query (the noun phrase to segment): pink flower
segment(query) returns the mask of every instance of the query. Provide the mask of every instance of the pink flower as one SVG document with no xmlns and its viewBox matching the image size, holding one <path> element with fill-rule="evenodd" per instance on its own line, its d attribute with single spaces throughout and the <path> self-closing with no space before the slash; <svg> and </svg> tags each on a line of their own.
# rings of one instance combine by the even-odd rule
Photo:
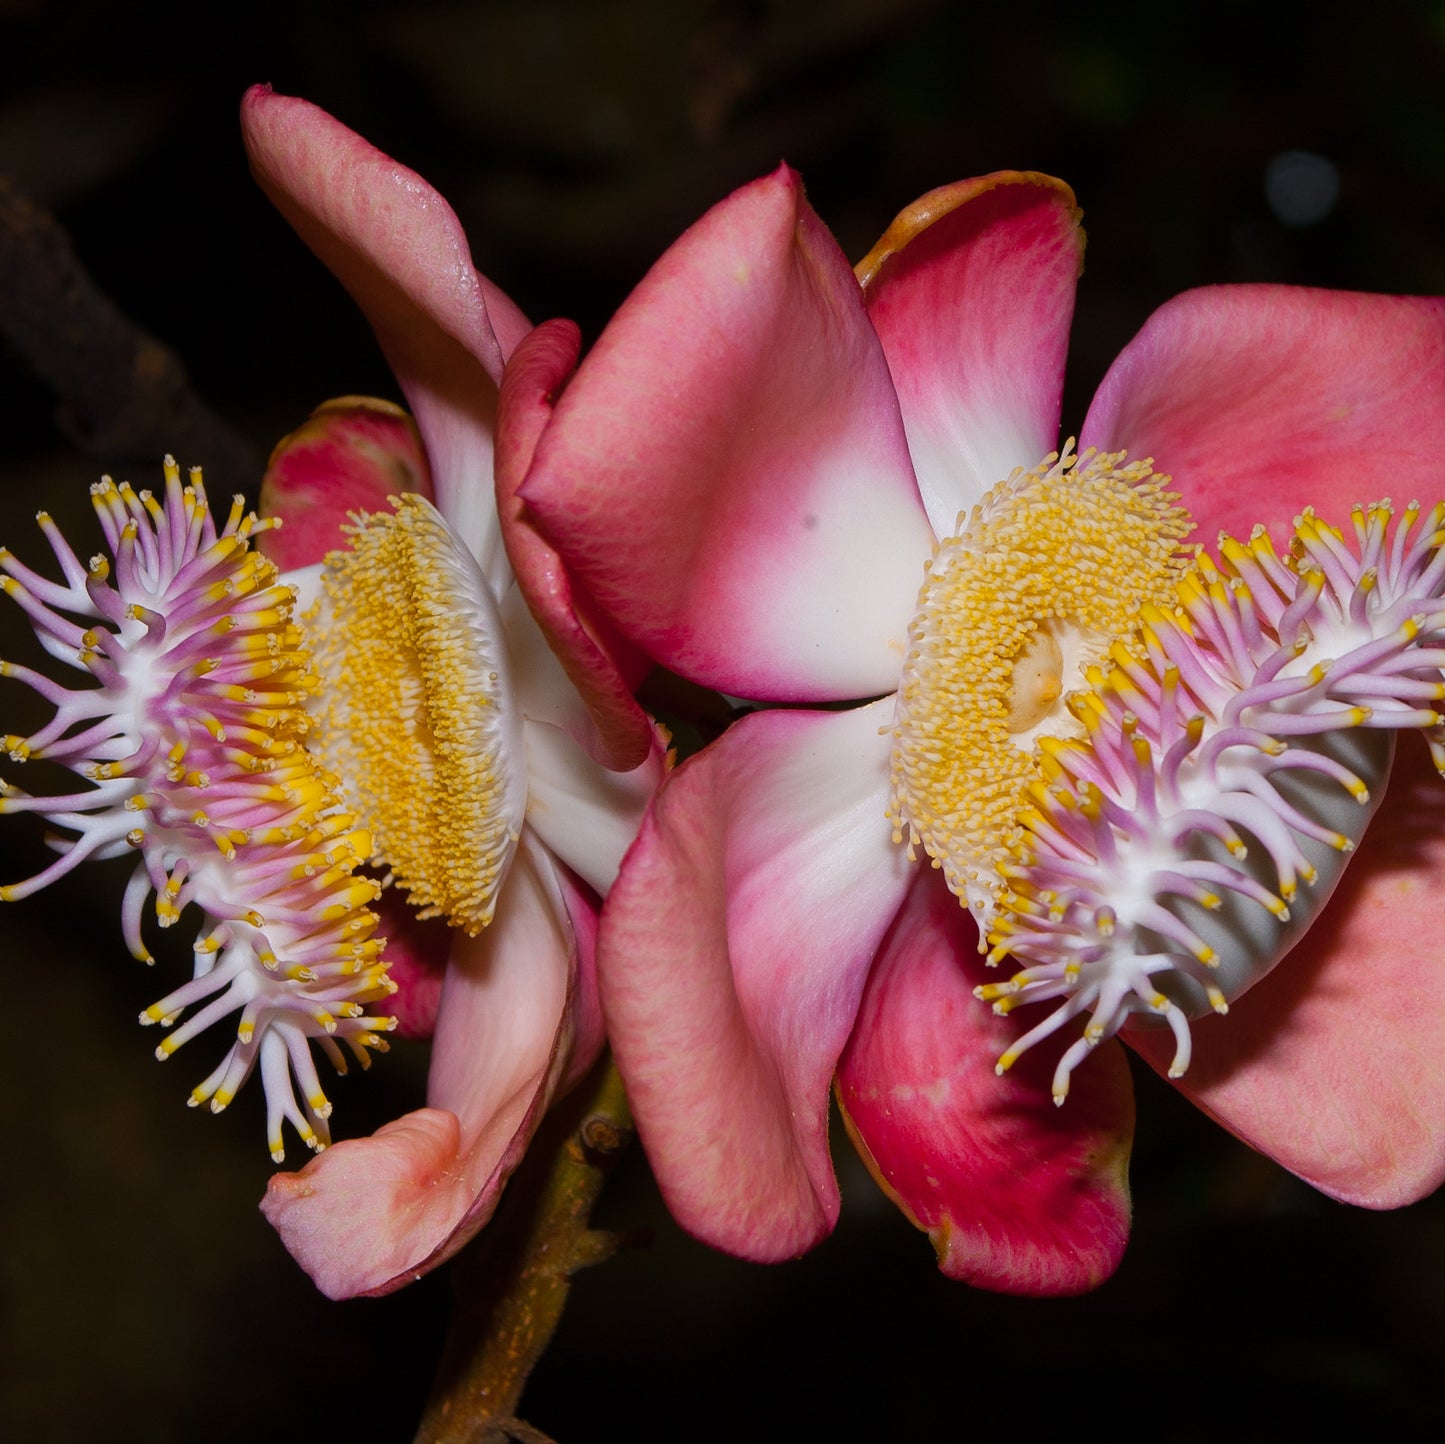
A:
<svg viewBox="0 0 1445 1444">
<path fill-rule="evenodd" d="M 498 509 L 526 468 L 549 405 L 526 368 L 503 370 L 530 327 L 512 303 L 474 269 L 456 216 L 430 187 L 315 107 L 256 86 L 245 98 L 241 119 L 253 169 L 263 189 L 366 312 L 417 421 L 419 446 L 401 416 L 370 403 L 333 403 L 277 450 L 262 503 L 286 522 L 270 550 L 322 607 L 309 623 L 323 685 L 317 748 L 413 902 L 450 919 L 425 1106 L 363 1139 L 339 1142 L 298 1173 L 274 1177 L 262 1208 L 302 1265 L 331 1297 L 389 1292 L 450 1256 L 485 1223 L 550 1101 L 589 1068 L 603 1046 L 593 955 L 598 906 L 662 769 L 657 739 L 612 657 L 583 626 L 545 548 L 505 552 Z M 422 991 L 409 1023 L 427 1031 L 426 960 L 392 947 L 403 996 Z M 374 513 L 329 567 L 320 592 L 308 567 L 345 542 L 341 528 L 354 510 Z M 414 669 L 425 676 L 422 744 L 400 695 Z M 409 815 L 423 765 L 435 775 L 436 802 L 419 820 Z M 521 599 L 520 580 L 538 604 L 536 620 Z M 545 332 L 574 349 L 575 333 Z M 394 516 L 386 497 L 409 492 Z"/>
<path fill-rule="evenodd" d="M 1107 517 L 1082 541 L 1041 550 L 1039 567 L 1073 564 L 1078 598 L 1107 593 L 1122 568 L 1121 617 L 1173 579 L 1174 522 L 1148 475 L 1116 455 L 1157 458 L 1206 536 L 1262 520 L 1280 540 L 1305 502 L 1342 522 L 1352 502 L 1432 490 L 1445 431 L 1445 306 L 1440 302 L 1259 286 L 1190 291 L 1158 310 L 1110 369 L 1079 432 L 1083 465 L 1055 464 L 1064 356 L 1083 244 L 1072 193 L 1046 176 L 1008 172 L 936 190 L 903 213 L 854 275 L 785 167 L 717 205 L 663 256 L 610 324 L 560 400 L 520 490 L 525 518 L 622 634 L 670 668 L 727 694 L 776 703 L 862 702 L 853 708 L 758 710 L 673 774 L 657 796 L 604 911 L 599 967 L 607 1025 L 650 1159 L 674 1214 L 702 1239 L 757 1260 L 795 1256 L 829 1231 L 840 1206 L 826 1139 L 832 1081 L 851 1135 L 884 1188 L 933 1240 L 945 1273 L 992 1287 L 1036 1294 L 1079 1291 L 1108 1276 L 1126 1243 L 1132 1099 L 1123 1051 L 1102 1040 L 1056 1110 L 1040 1048 L 999 1079 L 993 1065 L 1022 1032 L 970 996 L 985 979 L 974 921 L 932 869 L 909 862 L 910 832 L 986 920 L 998 902 L 990 876 L 908 779 L 940 761 L 915 724 L 917 655 L 939 573 L 918 591 L 924 562 L 974 545 L 969 509 L 1018 468 L 1038 468 L 995 492 L 988 508 L 1057 487 L 1067 510 L 1105 484 L 1150 515 L 1138 558 L 1116 567 Z M 1194 1060 L 1178 1085 L 1222 1124 L 1335 1198 L 1385 1208 L 1422 1196 L 1445 1174 L 1445 1095 L 1434 1054 L 1445 1002 L 1428 981 L 1434 881 L 1445 861 L 1419 756 L 1403 750 L 1371 841 L 1306 939 L 1223 1018 L 1194 1024 Z M 1131 1029 L 1127 1038 L 1161 1072 L 1175 1060 L 1177 1036 Z M 967 813 L 991 782 L 982 766 L 947 794 Z M 1046 710 L 1061 690 L 1053 662 L 1038 689 Z M 929 725 L 951 725 L 929 693 Z"/>
</svg>

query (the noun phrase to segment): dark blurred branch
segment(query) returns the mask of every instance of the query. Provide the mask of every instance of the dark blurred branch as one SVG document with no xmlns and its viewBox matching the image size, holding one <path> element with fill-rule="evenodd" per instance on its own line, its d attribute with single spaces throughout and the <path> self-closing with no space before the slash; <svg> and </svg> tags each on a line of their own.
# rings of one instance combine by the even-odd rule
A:
<svg viewBox="0 0 1445 1444">
<path fill-rule="evenodd" d="M 112 467 L 127 462 L 157 462 L 170 451 L 185 465 L 202 464 L 212 484 L 224 490 L 254 488 L 260 477 L 260 457 L 195 395 L 180 360 L 172 351 L 132 322 L 101 292 L 78 259 L 63 228 L 8 177 L 0 173 L 0 334 L 57 396 L 56 423 L 68 441 Z"/>
</svg>

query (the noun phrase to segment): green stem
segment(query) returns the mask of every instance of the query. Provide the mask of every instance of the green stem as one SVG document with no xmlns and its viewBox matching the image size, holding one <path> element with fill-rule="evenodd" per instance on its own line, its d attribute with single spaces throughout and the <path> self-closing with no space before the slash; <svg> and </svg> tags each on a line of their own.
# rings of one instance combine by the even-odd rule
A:
<svg viewBox="0 0 1445 1444">
<path fill-rule="evenodd" d="M 620 1077 L 608 1056 L 548 1117 L 510 1183 L 496 1217 L 452 1266 L 456 1298 L 450 1331 L 414 1444 L 547 1444 L 546 1437 L 516 1416 L 527 1378 L 556 1331 L 576 1270 L 609 1258 L 620 1246 L 620 1236 L 589 1227 L 590 1213 L 612 1166 L 632 1135 L 631 1119 Z"/>
</svg>

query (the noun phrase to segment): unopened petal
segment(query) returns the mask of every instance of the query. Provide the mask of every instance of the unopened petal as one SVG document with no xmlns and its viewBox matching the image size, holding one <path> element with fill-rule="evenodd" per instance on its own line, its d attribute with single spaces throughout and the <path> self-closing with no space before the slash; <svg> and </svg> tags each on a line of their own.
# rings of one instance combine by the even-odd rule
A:
<svg viewBox="0 0 1445 1444">
<path fill-rule="evenodd" d="M 916 488 L 895 395 L 881 348 L 864 314 L 861 293 L 841 252 L 804 199 L 795 173 L 782 168 L 717 205 L 668 250 L 619 311 L 562 396 L 519 494 L 541 533 L 565 558 L 574 580 L 633 641 L 677 672 L 735 695 L 784 700 L 821 700 L 878 695 L 896 686 L 901 643 L 932 537 Z"/>
<path fill-rule="evenodd" d="M 892 700 L 846 713 L 767 711 L 748 716 L 670 776 L 658 795 L 604 908 L 597 963 L 609 1033 L 651 1164 L 670 1208 L 684 1227 L 711 1244 L 757 1260 L 777 1260 L 801 1253 L 829 1232 L 839 1199 L 827 1147 L 829 1083 L 850 1030 L 869 965 L 913 874 L 886 821 L 887 747 L 878 734 Z"/>
<path fill-rule="evenodd" d="M 405 493 L 433 497 L 430 469 L 415 423 L 399 406 L 370 398 L 346 397 L 325 403 L 273 449 L 260 491 L 260 515 L 279 519 L 282 526 L 259 533 L 258 546 L 284 572 L 321 562 L 329 552 L 345 544 L 342 528 L 351 512 L 389 511 L 389 497 Z"/>
</svg>

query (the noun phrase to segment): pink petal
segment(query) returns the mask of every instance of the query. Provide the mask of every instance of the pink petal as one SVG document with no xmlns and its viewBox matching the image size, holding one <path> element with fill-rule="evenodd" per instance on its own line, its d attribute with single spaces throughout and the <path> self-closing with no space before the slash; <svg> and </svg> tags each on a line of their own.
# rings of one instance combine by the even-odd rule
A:
<svg viewBox="0 0 1445 1444">
<path fill-rule="evenodd" d="M 1018 1294 L 1053 1295 L 1083 1292 L 1105 1280 L 1119 1264 L 1127 1241 L 1130 1209 L 1126 1175 L 1133 1124 L 1132 1091 L 1124 1053 L 1113 1043 L 1096 1050 L 1064 1109 L 1054 1106 L 1049 1085 L 1052 1060 L 1029 1053 L 1003 1077 L 995 1076 L 994 1063 L 1018 1031 L 972 996 L 972 987 L 986 977 L 971 919 L 931 870 L 919 876 L 877 957 L 838 1076 L 838 1097 L 851 1133 L 878 1181 L 915 1224 L 930 1233 L 944 1274 L 976 1285 Z"/>
<path fill-rule="evenodd" d="M 323 111 L 303 100 L 274 94 L 268 86 L 255 86 L 245 94 L 240 117 L 255 179 L 301 237 L 341 281 L 366 314 L 415 414 L 431 458 L 439 508 L 475 549 L 489 578 L 500 546 L 492 513 L 491 446 L 496 399 L 504 361 L 529 327 L 518 309 L 474 268 L 464 233 L 451 208 L 423 179 L 379 151 Z"/>
<path fill-rule="evenodd" d="M 882 694 L 896 687 L 902 645 L 932 538 L 920 503 L 886 361 L 865 316 L 860 291 L 838 247 L 804 200 L 797 175 L 785 168 L 734 193 L 700 220 L 662 257 L 613 319 L 559 402 L 519 495 L 582 589 L 636 642 L 675 671 L 736 695 L 791 700 L 822 700 Z"/>
<path fill-rule="evenodd" d="M 551 419 L 555 400 L 574 369 L 581 339 L 571 322 L 551 321 L 540 326 L 518 346 L 503 383 L 498 417 L 497 504 L 505 546 L 528 606 L 552 653 L 560 660 L 586 710 L 570 720 L 569 730 L 596 760 L 616 771 L 630 771 L 647 758 L 652 739 L 651 728 L 613 657 L 619 654 L 627 658 L 632 682 L 640 681 L 642 669 L 632 650 L 596 622 L 595 608 L 578 599 L 557 554 L 529 524 L 517 491 L 531 463 L 538 439 Z"/>
<path fill-rule="evenodd" d="M 385 1011 L 397 1019 L 396 1033 L 403 1038 L 429 1039 L 434 1031 L 447 961 L 453 940 L 452 931 L 443 919 L 421 919 L 400 888 L 390 887 L 371 905 L 379 917 L 378 934 L 387 940 L 384 955 L 388 975 L 399 989 L 384 1005 Z"/>
<path fill-rule="evenodd" d="M 1293 516 L 1311 502 L 1330 520 L 1346 522 L 1350 504 L 1390 497 L 1402 504 L 1415 497 L 1429 502 L 1439 494 L 1439 458 L 1445 446 L 1445 300 L 1382 296 L 1273 286 L 1223 286 L 1184 293 L 1157 310 L 1109 370 L 1085 422 L 1080 442 L 1106 450 L 1127 448 L 1134 457 L 1153 456 L 1160 471 L 1170 474 L 1200 526 L 1198 539 L 1211 544 L 1220 528 L 1244 538 L 1256 522 L 1264 522 L 1279 544 L 1288 541 Z"/>
<path fill-rule="evenodd" d="M 367 1138 L 343 1141 L 326 1150 L 298 1173 L 273 1176 L 261 1209 L 323 1293 L 336 1298 L 389 1293 L 452 1256 L 485 1224 L 564 1074 L 574 1078 L 583 1064 L 581 1042 L 594 1059 L 602 1037 L 580 947 L 592 938 L 591 905 L 582 906 L 576 932 L 566 912 L 583 897 L 574 885 L 560 883 L 549 857 L 524 836 L 491 927 L 474 939 L 456 938 L 438 1013 L 426 1108 L 407 1115 Z"/>
<path fill-rule="evenodd" d="M 1084 240 L 1073 192 L 1059 180 L 1033 172 L 1007 171 L 933 190 L 900 214 L 856 271 L 866 290 L 869 316 L 882 341 L 901 405 L 912 459 L 931 522 L 939 536 L 954 533 L 957 516 L 1018 466 L 1031 467 L 1057 446 L 1065 357 Z"/>
<path fill-rule="evenodd" d="M 280 519 L 282 527 L 261 533 L 257 545 L 284 572 L 316 563 L 345 542 L 341 529 L 349 513 L 356 511 L 390 511 L 388 496 L 410 491 L 430 498 L 433 494 L 429 466 L 416 426 L 406 412 L 386 401 L 348 396 L 322 404 L 297 430 L 281 440 L 273 450 L 261 488 L 259 513 Z"/>
<path fill-rule="evenodd" d="M 604 908 L 597 960 L 609 1033 L 649 1159 L 671 1211 L 685 1227 L 710 1244 L 762 1261 L 794 1257 L 831 1229 L 839 1203 L 826 1141 L 829 1083 L 852 1024 L 869 965 L 913 874 L 883 815 L 888 785 L 888 749 L 877 728 L 891 714 L 892 699 L 844 713 L 770 711 L 751 714 L 674 772 L 659 793 Z"/>
<path fill-rule="evenodd" d="M 1439 826 L 1445 788 L 1416 739 L 1402 740 L 1387 793 L 1357 855 L 1302 943 L 1221 1018 L 1211 1017 L 1194 1026 L 1194 1061 L 1177 1086 L 1226 1128 L 1333 1198 L 1373 1208 L 1392 1208 L 1424 1197 L 1445 1180 L 1445 1061 L 1438 1043 L 1445 1034 L 1445 992 L 1439 985 L 1439 900 L 1445 884 L 1445 838 Z M 1174 1048 L 1167 1032 L 1129 1031 L 1128 1040 L 1158 1071 L 1165 1072 Z"/>
</svg>

